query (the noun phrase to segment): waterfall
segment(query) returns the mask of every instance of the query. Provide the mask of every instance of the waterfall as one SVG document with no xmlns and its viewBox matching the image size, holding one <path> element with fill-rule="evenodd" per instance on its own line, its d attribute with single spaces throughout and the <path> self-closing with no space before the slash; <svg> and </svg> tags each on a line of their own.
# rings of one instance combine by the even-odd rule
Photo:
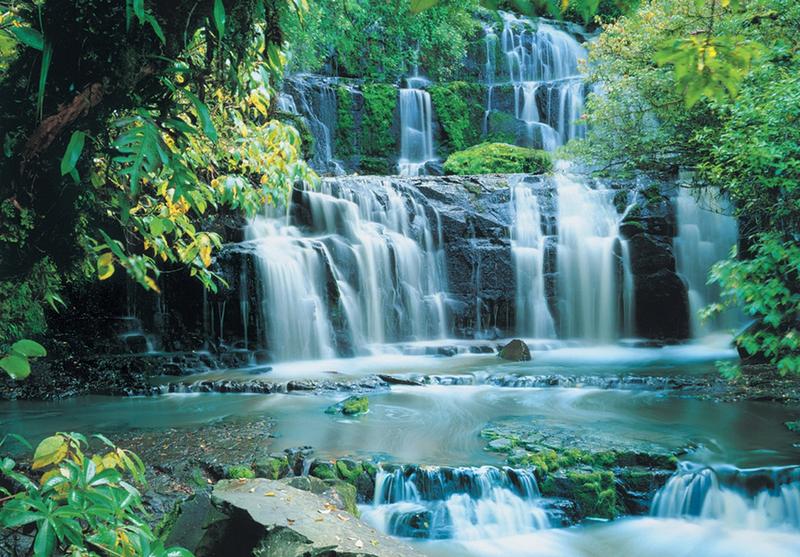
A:
<svg viewBox="0 0 800 557">
<path fill-rule="evenodd" d="M 511 231 L 511 240 L 516 282 L 516 321 L 518 333 L 522 336 L 540 338 L 555 338 L 555 327 L 545 297 L 544 270 L 544 257 L 546 237 L 543 233 L 539 205 L 534 190 L 518 176 L 510 180 L 512 203 L 515 215 Z"/>
<path fill-rule="evenodd" d="M 582 76 L 579 71 L 579 61 L 586 59 L 587 51 L 568 34 L 543 21 L 534 24 L 530 19 L 520 17 L 502 11 L 503 26 L 500 45 L 506 61 L 506 75 L 514 87 L 515 116 L 523 125 L 523 133 L 517 141 L 525 146 L 541 148 L 552 151 L 574 138 L 583 137 L 585 133 L 585 126 L 576 122 L 583 113 L 584 95 Z M 489 63 L 490 34 L 494 31 L 485 30 L 487 49 L 487 68 Z M 491 108 L 491 95 L 487 107 L 486 121 Z"/>
<path fill-rule="evenodd" d="M 681 188 L 675 201 L 678 233 L 674 241 L 677 270 L 686 283 L 689 297 L 691 334 L 696 337 L 714 330 L 731 329 L 738 325 L 736 312 L 730 311 L 717 315 L 711 322 L 701 323 L 698 313 L 704 306 L 719 300 L 719 289 L 715 284 L 708 284 L 708 274 L 713 264 L 728 257 L 731 249 L 738 241 L 738 226 L 734 217 L 730 216 L 730 209 L 721 197 L 719 191 L 713 188 L 707 188 L 691 191 L 687 188 Z"/>
<path fill-rule="evenodd" d="M 364 519 L 375 527 L 393 535 L 416 538 L 474 540 L 522 534 L 549 527 L 550 521 L 544 509 L 539 506 L 539 490 L 532 471 L 486 466 L 479 468 L 425 468 L 412 466 L 395 468 L 392 472 L 379 470 L 376 479 L 373 505 L 362 512 Z"/>
<path fill-rule="evenodd" d="M 627 285 L 619 280 L 621 259 L 618 253 L 620 240 L 618 227 L 620 218 L 613 202 L 614 191 L 600 187 L 592 188 L 585 184 L 585 180 L 559 171 L 554 177 L 558 193 L 558 225 L 559 229 L 557 255 L 560 327 L 562 337 L 606 341 L 617 338 L 621 329 L 620 316 L 620 292 Z M 632 296 L 623 294 L 623 300 L 631 300 Z"/>
<path fill-rule="evenodd" d="M 783 527 L 800 528 L 800 467 L 769 468 L 744 470 L 729 466 L 713 468 L 683 462 L 678 471 L 658 493 L 653 502 L 651 513 L 658 517 L 695 517 L 720 520 L 733 527 L 756 529 Z"/>
<path fill-rule="evenodd" d="M 419 77 L 415 71 L 413 76 L 406 79 L 408 87 L 399 90 L 401 141 L 401 150 L 398 168 L 400 176 L 417 176 L 425 173 L 424 168 L 426 163 L 435 160 L 432 126 L 432 106 L 430 94 L 422 88 L 429 84 L 425 78 Z"/>
<path fill-rule="evenodd" d="M 247 241 L 255 246 L 261 285 L 261 316 L 266 325 L 266 345 L 276 360 L 324 358 L 355 352 L 363 352 L 386 342 L 443 338 L 450 332 L 446 305 L 446 275 L 441 224 L 438 213 L 413 190 L 389 179 L 341 178 L 322 180 L 318 190 L 296 191 L 302 202 L 293 223 L 284 216 L 270 214 L 254 219 L 247 228 Z"/>
</svg>

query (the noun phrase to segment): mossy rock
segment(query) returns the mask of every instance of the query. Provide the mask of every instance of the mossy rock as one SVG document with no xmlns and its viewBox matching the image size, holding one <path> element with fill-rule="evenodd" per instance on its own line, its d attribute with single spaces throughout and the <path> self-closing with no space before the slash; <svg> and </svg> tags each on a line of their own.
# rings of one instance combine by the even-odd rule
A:
<svg viewBox="0 0 800 557">
<path fill-rule="evenodd" d="M 371 83 L 363 85 L 362 92 L 364 103 L 364 111 L 361 126 L 361 143 L 364 154 L 373 157 L 391 157 L 397 152 L 397 138 L 393 135 L 392 130 L 398 103 L 398 89 L 393 85 L 378 83 Z"/>
<path fill-rule="evenodd" d="M 363 466 L 359 463 L 348 459 L 341 459 L 336 461 L 335 465 L 337 473 L 343 480 L 353 484 L 357 478 L 364 470 Z"/>
<path fill-rule="evenodd" d="M 360 158 L 359 167 L 360 173 L 364 175 L 387 175 L 392 174 L 392 166 L 389 157 L 380 157 L 364 156 Z"/>
<path fill-rule="evenodd" d="M 453 81 L 432 86 L 429 90 L 435 115 L 444 133 L 444 143 L 439 146 L 441 151 L 448 152 L 462 150 L 474 145 L 480 141 L 480 137 L 484 107 L 485 88 L 481 84 L 459 81 Z"/>
<path fill-rule="evenodd" d="M 328 407 L 324 412 L 328 414 L 341 414 L 349 416 L 355 416 L 367 413 L 368 412 L 369 406 L 369 399 L 365 396 L 355 395 Z"/>
<path fill-rule="evenodd" d="M 483 143 L 467 149 L 450 154 L 444 165 L 445 174 L 454 175 L 466 175 L 500 173 L 515 173 L 538 174 L 546 173 L 552 171 L 552 160 L 550 155 L 544 151 L 511 145 L 506 143 Z"/>
<path fill-rule="evenodd" d="M 290 469 L 287 456 L 283 455 L 279 455 L 275 456 L 270 456 L 265 460 L 258 462 L 254 465 L 254 470 L 257 477 L 261 477 L 269 479 L 279 479 L 288 475 Z"/>
<path fill-rule="evenodd" d="M 350 483 L 340 480 L 332 480 L 326 482 L 338 497 L 340 506 L 346 511 L 356 517 L 360 517 L 360 513 L 357 506 L 357 491 L 355 486 Z"/>
<path fill-rule="evenodd" d="M 242 465 L 234 465 L 227 468 L 225 475 L 227 479 L 251 479 L 256 477 L 256 474 L 250 466 Z"/>
<path fill-rule="evenodd" d="M 327 461 L 315 461 L 311 466 L 309 473 L 310 475 L 323 480 L 334 480 L 338 479 L 335 464 Z"/>
<path fill-rule="evenodd" d="M 610 519 L 615 518 L 619 513 L 614 473 L 610 471 L 600 471 L 584 472 L 570 471 L 565 475 L 572 485 L 570 490 L 574 501 L 583 516 Z"/>
</svg>

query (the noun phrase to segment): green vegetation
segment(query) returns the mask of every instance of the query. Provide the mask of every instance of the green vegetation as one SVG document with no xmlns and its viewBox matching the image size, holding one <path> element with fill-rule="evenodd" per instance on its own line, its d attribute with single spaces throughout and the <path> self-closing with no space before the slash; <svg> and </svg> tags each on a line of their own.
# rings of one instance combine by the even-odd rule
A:
<svg viewBox="0 0 800 557">
<path fill-rule="evenodd" d="M 0 127 L 2 144 L 0 198 L 0 306 L 3 316 L 0 344 L 44 332 L 44 308 L 57 308 L 64 286 L 78 287 L 91 276 L 108 280 L 119 268 L 147 289 L 158 291 L 161 271 L 184 272 L 215 292 L 222 279 L 212 270 L 212 256 L 223 240 L 217 233 L 203 228 L 199 222 L 218 212 L 237 212 L 249 215 L 285 198 L 295 180 L 314 180 L 300 157 L 301 142 L 296 130 L 274 119 L 268 108 L 283 67 L 281 28 L 270 25 L 279 9 L 292 11 L 297 3 L 269 2 L 225 3 L 221 1 L 168 3 L 83 0 L 68 3 L 32 0 L 0 4 L 0 67 Z"/>
<path fill-rule="evenodd" d="M 235 465 L 229 467 L 226 472 L 227 478 L 232 479 L 251 479 L 256 477 L 255 473 L 251 467 L 246 465 Z"/>
<path fill-rule="evenodd" d="M 445 172 L 448 174 L 465 175 L 497 173 L 519 173 L 540 174 L 552 171 L 552 161 L 550 155 L 544 151 L 526 148 L 503 143 L 483 143 L 450 155 L 444 165 Z"/>
<path fill-rule="evenodd" d="M 609 174 L 637 170 L 670 175 L 680 166 L 697 169 L 693 186 L 715 186 L 732 201 L 742 234 L 741 251 L 715 267 L 710 278 L 721 286 L 722 302 L 706 309 L 708 314 L 733 305 L 741 308 L 757 322 L 735 339 L 743 352 L 775 365 L 780 374 L 800 373 L 800 256 L 797 233 L 800 228 L 800 116 L 800 41 L 796 32 L 800 22 L 800 5 L 789 0 L 757 0 L 749 3 L 682 0 L 662 0 L 643 3 L 637 11 L 607 26 L 590 51 L 590 79 L 603 83 L 604 95 L 589 97 L 587 116 L 589 127 L 588 140 L 574 144 L 570 151 Z M 727 365 L 721 367 L 727 376 L 736 376 L 739 367 Z"/>
<path fill-rule="evenodd" d="M 397 152 L 397 143 L 393 133 L 387 133 L 387 130 L 391 130 L 395 119 L 395 112 L 397 104 L 397 88 L 391 85 L 378 83 L 368 83 L 363 86 L 362 91 L 364 99 L 364 116 L 361 126 L 362 134 L 361 143 L 364 155 L 372 157 L 391 157 Z"/>
<path fill-rule="evenodd" d="M 470 12 L 478 6 L 478 0 L 443 0 L 422 15 L 412 12 L 413 0 L 380 1 L 372 0 L 309 0 L 309 10 L 301 22 L 294 14 L 287 12 L 280 20 L 289 44 L 290 67 L 294 70 L 317 72 L 325 65 L 332 66 L 336 75 L 348 77 L 361 77 L 376 81 L 394 81 L 411 72 L 414 65 L 418 63 L 423 73 L 438 81 L 452 80 L 460 75 L 471 37 L 480 35 L 480 26 Z"/>
<path fill-rule="evenodd" d="M 485 89 L 481 84 L 456 81 L 432 86 L 429 90 L 434 111 L 438 120 L 444 130 L 444 143 L 437 146 L 442 154 L 465 149 L 480 142 L 485 98 Z"/>
<path fill-rule="evenodd" d="M 0 464 L 0 475 L 11 489 L 0 487 L 4 503 L 0 509 L 0 527 L 13 532 L 26 527 L 26 533 L 35 536 L 28 554 L 43 557 L 67 554 L 93 556 L 143 555 L 150 557 L 191 557 L 191 553 L 180 547 L 166 547 L 149 526 L 142 502 L 141 489 L 145 485 L 144 466 L 138 456 L 128 450 L 117 447 L 102 435 L 93 436 L 106 447 L 100 453 L 88 454 L 88 439 L 79 433 L 59 433 L 43 440 L 35 450 L 30 473 L 24 472 L 12 458 L 5 457 Z"/>
<path fill-rule="evenodd" d="M 337 106 L 337 115 L 335 145 L 335 151 L 339 157 L 348 157 L 352 155 L 355 149 L 354 138 L 353 95 L 349 88 L 345 86 L 339 86 L 336 88 Z"/>
<path fill-rule="evenodd" d="M 615 484 L 615 476 L 613 472 L 607 471 L 583 472 L 569 471 L 566 478 L 572 483 L 572 493 L 579 510 L 584 516 L 612 519 L 619 514 Z"/>
<path fill-rule="evenodd" d="M 255 476 L 276 480 L 289 474 L 289 465 L 287 457 L 284 454 L 279 456 L 271 456 L 264 461 L 257 462 L 254 466 Z"/>
<path fill-rule="evenodd" d="M 30 360 L 47 355 L 46 349 L 37 342 L 27 339 L 21 339 L 14 343 L 10 348 L 7 354 L 0 358 L 0 367 L 11 377 L 17 380 L 27 378 L 31 373 Z"/>
</svg>

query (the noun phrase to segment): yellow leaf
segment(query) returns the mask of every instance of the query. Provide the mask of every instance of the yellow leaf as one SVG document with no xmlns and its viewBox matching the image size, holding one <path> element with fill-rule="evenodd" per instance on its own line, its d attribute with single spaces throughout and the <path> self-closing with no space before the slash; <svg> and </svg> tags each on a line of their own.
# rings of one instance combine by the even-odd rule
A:
<svg viewBox="0 0 800 557">
<path fill-rule="evenodd" d="M 114 263 L 114 255 L 110 252 L 106 252 L 99 257 L 97 261 L 98 278 L 101 280 L 105 280 L 112 276 L 115 270 Z"/>
<path fill-rule="evenodd" d="M 34 454 L 32 469 L 39 469 L 49 465 L 57 463 L 64 459 L 68 451 L 68 446 L 65 438 L 60 435 L 56 435 L 44 439 L 37 447 Z"/>
<path fill-rule="evenodd" d="M 144 281 L 147 287 L 154 291 L 158 293 L 160 293 L 160 289 L 154 279 L 148 276 L 146 276 L 145 278 L 144 276 Z"/>
</svg>

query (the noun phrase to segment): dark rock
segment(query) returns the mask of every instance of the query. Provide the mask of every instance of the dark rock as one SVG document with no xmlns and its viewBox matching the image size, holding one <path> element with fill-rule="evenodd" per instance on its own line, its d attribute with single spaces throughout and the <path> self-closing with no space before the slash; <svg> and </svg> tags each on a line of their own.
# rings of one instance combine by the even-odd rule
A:
<svg viewBox="0 0 800 557">
<path fill-rule="evenodd" d="M 501 359 L 512 361 L 531 361 L 531 353 L 526 343 L 519 339 L 514 339 L 504 346 L 498 355 Z"/>
</svg>

